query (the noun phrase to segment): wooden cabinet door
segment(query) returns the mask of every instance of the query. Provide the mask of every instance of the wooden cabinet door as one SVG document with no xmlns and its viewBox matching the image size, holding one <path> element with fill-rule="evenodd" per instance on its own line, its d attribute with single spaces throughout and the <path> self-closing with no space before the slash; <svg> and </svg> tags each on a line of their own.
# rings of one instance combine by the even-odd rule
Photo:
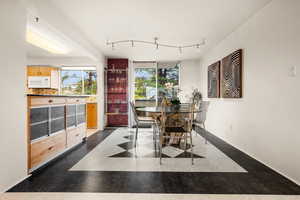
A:
<svg viewBox="0 0 300 200">
<path fill-rule="evenodd" d="M 36 66 L 28 66 L 27 69 L 27 76 L 51 76 L 51 71 L 52 67 Z"/>
<path fill-rule="evenodd" d="M 51 88 L 54 89 L 59 89 L 59 73 L 58 69 L 54 68 L 52 68 L 51 73 Z"/>
<path fill-rule="evenodd" d="M 51 76 L 51 69 L 53 68 L 49 67 L 40 67 L 40 76 Z"/>
<path fill-rule="evenodd" d="M 97 103 L 88 103 L 87 106 L 87 128 L 97 128 Z"/>
<path fill-rule="evenodd" d="M 33 66 L 28 66 L 27 69 L 27 76 L 40 76 L 40 69 L 39 68 L 41 67 Z"/>
<path fill-rule="evenodd" d="M 61 153 L 66 147 L 66 133 L 67 132 L 63 131 L 62 132 L 52 136 L 50 136 L 42 140 L 35 142 L 30 145 L 31 151 L 31 159 L 30 164 L 31 168 L 32 168 L 52 158 L 59 153 Z"/>
</svg>

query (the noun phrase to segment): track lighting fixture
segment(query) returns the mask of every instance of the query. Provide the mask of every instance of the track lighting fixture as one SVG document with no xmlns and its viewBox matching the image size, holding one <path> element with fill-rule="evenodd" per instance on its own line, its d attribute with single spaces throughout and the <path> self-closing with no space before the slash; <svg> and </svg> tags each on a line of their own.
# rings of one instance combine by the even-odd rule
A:
<svg viewBox="0 0 300 200">
<path fill-rule="evenodd" d="M 125 40 L 115 41 L 111 42 L 107 41 L 107 45 L 111 45 L 113 51 L 116 44 L 125 43 L 131 43 L 131 46 L 134 47 L 134 44 L 137 43 L 142 43 L 144 44 L 155 45 L 157 50 L 159 47 L 176 48 L 178 49 L 181 54 L 185 48 L 196 48 L 198 50 L 201 48 L 199 47 L 205 45 L 205 39 L 202 40 L 202 42 L 196 44 L 180 46 L 164 44 L 160 43 L 158 43 L 158 37 L 155 37 L 154 40 L 154 42 L 149 41 L 137 40 Z"/>
</svg>

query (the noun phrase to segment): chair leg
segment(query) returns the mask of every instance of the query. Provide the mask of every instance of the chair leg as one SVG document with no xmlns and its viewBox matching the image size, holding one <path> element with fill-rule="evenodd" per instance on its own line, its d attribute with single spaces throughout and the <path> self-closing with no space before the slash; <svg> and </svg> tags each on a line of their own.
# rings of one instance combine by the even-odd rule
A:
<svg viewBox="0 0 300 200">
<path fill-rule="evenodd" d="M 137 142 L 138 134 L 138 124 L 136 124 L 136 129 L 135 142 L 135 148 L 137 146 Z"/>
<path fill-rule="evenodd" d="M 192 166 L 194 164 L 194 160 L 193 151 L 193 145 L 192 136 L 192 132 L 190 132 L 190 142 L 191 148 L 191 152 Z"/>
<path fill-rule="evenodd" d="M 160 155 L 160 166 L 162 163 L 162 141 L 160 141 L 159 153 Z"/>
<path fill-rule="evenodd" d="M 196 125 L 193 125 L 192 131 L 193 129 L 193 127 L 196 133 L 197 134 L 195 134 L 197 138 L 198 134 L 196 131 Z"/>
<path fill-rule="evenodd" d="M 184 152 L 186 152 L 187 148 L 187 133 L 184 133 L 184 143 L 185 147 L 183 148 L 185 148 Z"/>
<path fill-rule="evenodd" d="M 205 133 L 206 136 L 206 133 L 205 122 L 203 122 L 203 126 Z M 207 138 L 205 137 L 205 144 L 207 144 Z"/>
<path fill-rule="evenodd" d="M 153 135 L 154 145 L 155 151 L 156 153 L 157 145 L 157 134 L 156 136 L 157 132 L 156 133 L 157 129 L 156 131 L 156 125 L 154 124 L 152 125 L 153 129 Z"/>
</svg>

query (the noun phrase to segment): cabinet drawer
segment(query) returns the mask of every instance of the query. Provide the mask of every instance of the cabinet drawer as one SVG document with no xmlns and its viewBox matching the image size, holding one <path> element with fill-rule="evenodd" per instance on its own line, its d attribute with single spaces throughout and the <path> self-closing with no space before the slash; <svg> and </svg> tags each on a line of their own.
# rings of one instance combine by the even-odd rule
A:
<svg viewBox="0 0 300 200">
<path fill-rule="evenodd" d="M 85 136 L 86 138 L 86 128 L 87 130 L 86 125 L 87 127 L 86 123 L 82 123 L 84 124 L 77 125 L 79 126 L 77 127 L 80 131 L 82 134 L 83 139 Z"/>
<path fill-rule="evenodd" d="M 45 138 L 45 139 L 35 142 L 31 144 L 31 162 L 30 164 L 31 168 L 32 168 L 44 162 L 53 157 L 64 150 L 66 147 L 66 133 L 67 132 L 63 131 L 62 132 Z"/>
<path fill-rule="evenodd" d="M 66 102 L 67 100 L 67 103 L 85 103 L 86 99 L 85 101 L 85 98 L 67 98 Z"/>
<path fill-rule="evenodd" d="M 67 130 L 67 146 L 68 148 L 80 143 L 81 141 L 82 143 L 83 136 L 83 132 L 81 128 L 77 127 L 75 128 L 74 128 Z"/>
<path fill-rule="evenodd" d="M 40 105 L 44 105 L 61 104 L 65 104 L 66 100 L 65 98 L 55 97 L 31 97 L 31 106 Z"/>
</svg>

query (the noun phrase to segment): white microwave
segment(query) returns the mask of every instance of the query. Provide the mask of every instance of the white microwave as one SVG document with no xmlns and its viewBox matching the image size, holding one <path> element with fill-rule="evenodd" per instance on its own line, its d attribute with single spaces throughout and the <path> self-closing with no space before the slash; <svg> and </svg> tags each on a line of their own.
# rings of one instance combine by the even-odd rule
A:
<svg viewBox="0 0 300 200">
<path fill-rule="evenodd" d="M 51 81 L 50 76 L 29 76 L 28 79 L 28 88 L 50 88 L 51 86 Z"/>
</svg>

